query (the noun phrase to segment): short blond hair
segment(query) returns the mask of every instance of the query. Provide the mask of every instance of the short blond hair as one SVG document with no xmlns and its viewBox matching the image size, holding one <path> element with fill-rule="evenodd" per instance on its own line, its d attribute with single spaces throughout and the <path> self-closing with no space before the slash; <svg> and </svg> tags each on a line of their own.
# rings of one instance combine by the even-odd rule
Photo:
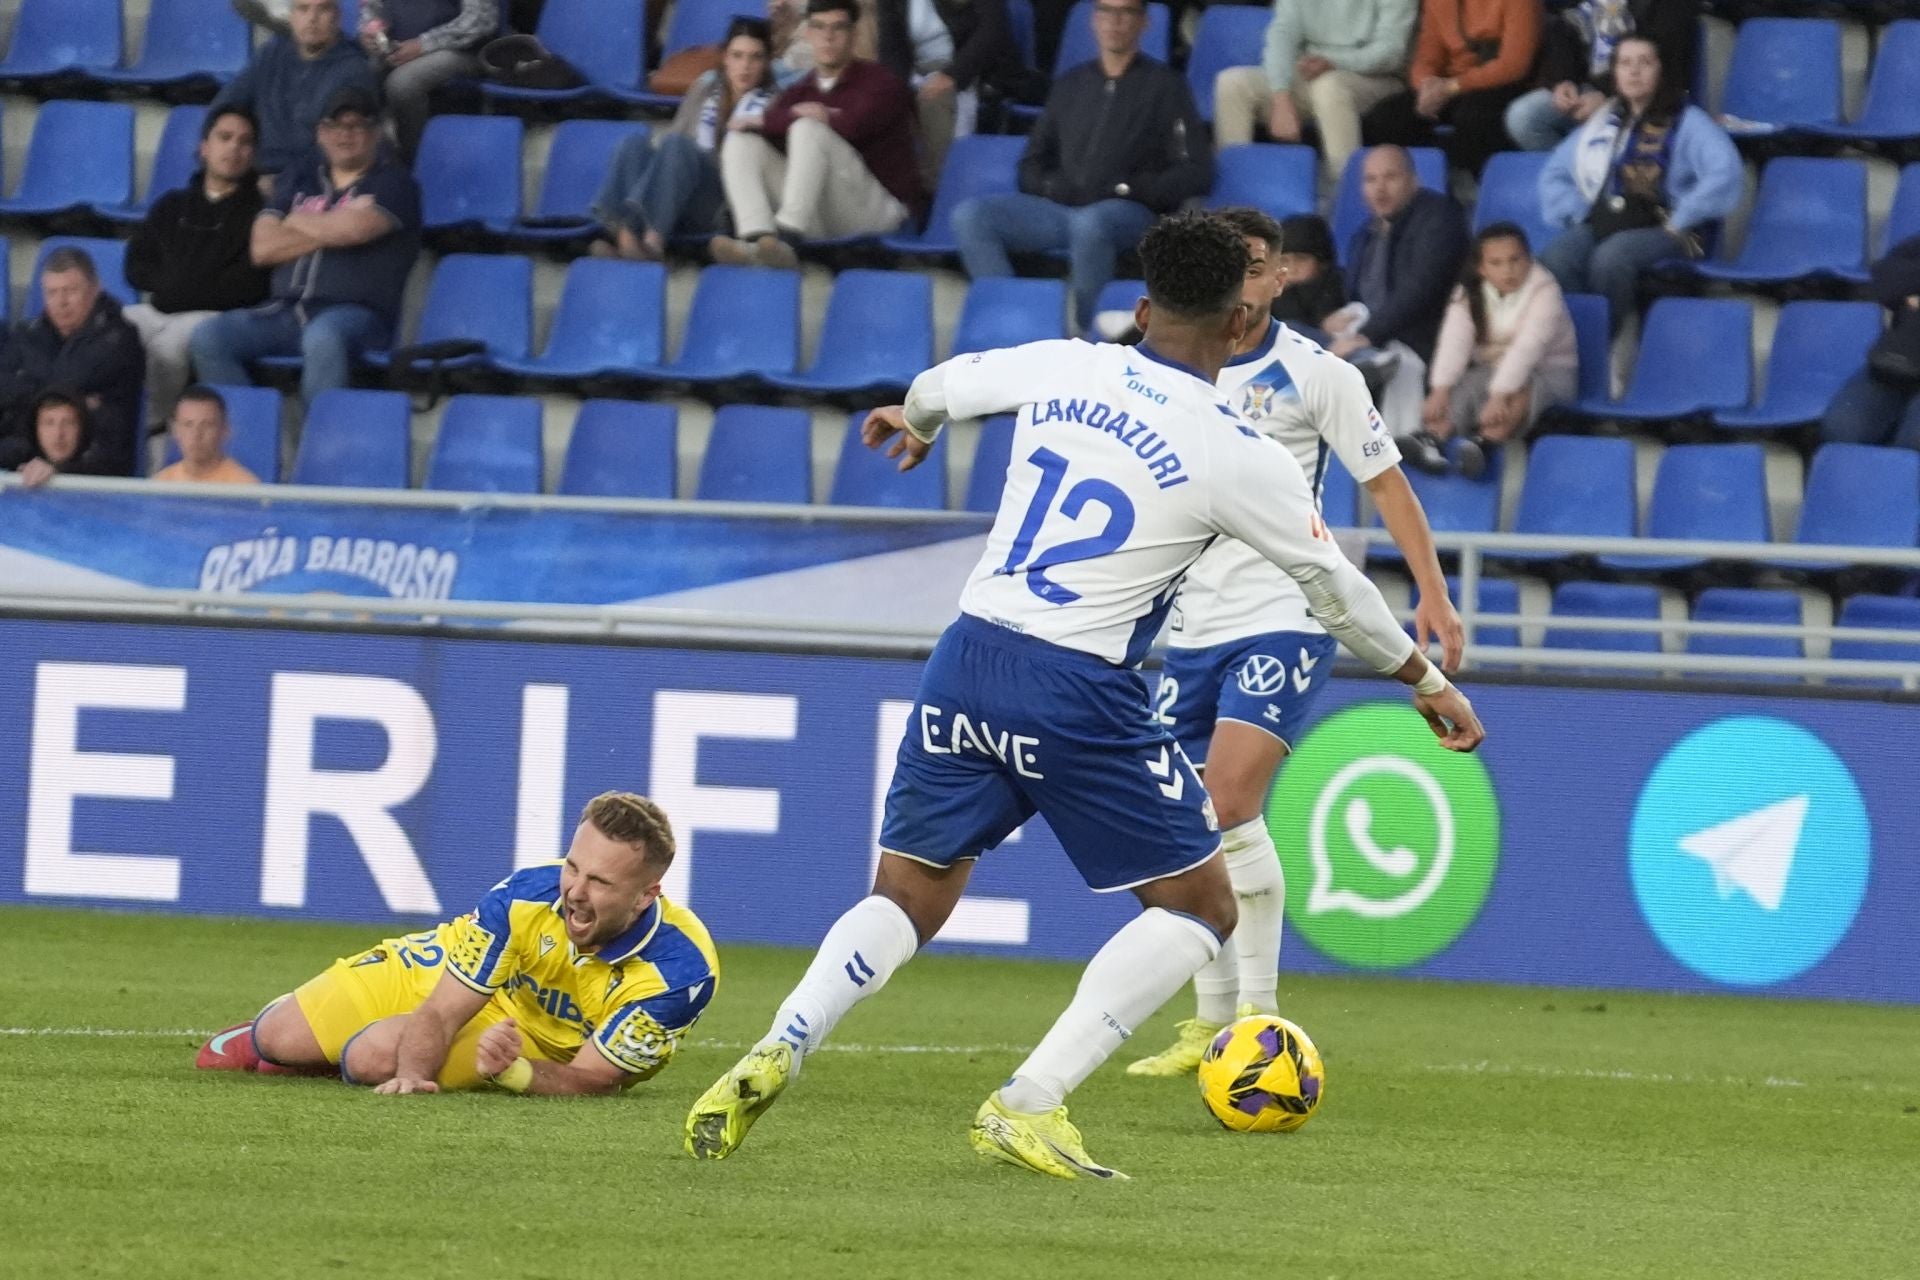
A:
<svg viewBox="0 0 1920 1280">
<path fill-rule="evenodd" d="M 580 821 L 591 825 L 607 838 L 636 848 L 650 869 L 663 873 L 671 866 L 675 851 L 675 841 L 668 818 L 659 805 L 647 798 L 631 792 L 609 791 L 594 797 L 583 809 Z"/>
</svg>

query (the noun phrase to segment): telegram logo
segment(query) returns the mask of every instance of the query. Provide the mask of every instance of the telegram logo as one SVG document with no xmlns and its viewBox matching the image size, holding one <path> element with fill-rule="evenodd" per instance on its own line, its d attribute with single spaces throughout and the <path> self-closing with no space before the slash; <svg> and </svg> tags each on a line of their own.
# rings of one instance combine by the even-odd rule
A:
<svg viewBox="0 0 1920 1280">
<path fill-rule="evenodd" d="M 1721 719 L 1686 736 L 1656 765 L 1637 802 L 1631 829 L 1630 869 L 1637 902 L 1655 936 L 1674 957 L 1703 977 L 1733 985 L 1756 986 L 1790 979 L 1819 963 L 1846 935 L 1865 896 L 1872 834 L 1864 802 L 1848 768 L 1820 738 L 1794 723 L 1773 717 L 1750 716 Z"/>
</svg>

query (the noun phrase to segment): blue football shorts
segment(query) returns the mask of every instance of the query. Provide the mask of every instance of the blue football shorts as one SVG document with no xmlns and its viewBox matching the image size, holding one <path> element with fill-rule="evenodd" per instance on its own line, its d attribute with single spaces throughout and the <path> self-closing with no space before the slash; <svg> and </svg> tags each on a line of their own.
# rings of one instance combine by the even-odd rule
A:
<svg viewBox="0 0 1920 1280">
<path fill-rule="evenodd" d="M 1225 644 L 1195 649 L 1170 649 L 1166 655 L 1155 705 L 1192 761 L 1204 765 L 1212 733 L 1219 720 L 1240 721 L 1270 733 L 1291 749 L 1308 722 L 1320 693 L 1330 681 L 1337 645 L 1335 638 L 1323 633 L 1272 632 Z"/>
</svg>

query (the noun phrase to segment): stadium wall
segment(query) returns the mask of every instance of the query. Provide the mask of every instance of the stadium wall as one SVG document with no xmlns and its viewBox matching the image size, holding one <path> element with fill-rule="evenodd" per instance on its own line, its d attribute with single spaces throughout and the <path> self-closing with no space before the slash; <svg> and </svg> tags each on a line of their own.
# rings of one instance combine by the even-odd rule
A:
<svg viewBox="0 0 1920 1280">
<path fill-rule="evenodd" d="M 693 904 L 721 941 L 808 945 L 869 885 L 879 810 L 919 667 L 902 659 L 440 634 L 380 634 L 293 625 L 0 618 L 0 681 L 12 706 L 0 720 L 0 902 L 363 921 L 372 927 L 460 912 L 516 865 L 560 855 L 580 805 L 603 788 L 641 789 L 666 805 L 681 841 L 668 892 Z M 1479 760 L 1443 754 L 1389 685 L 1358 677 L 1337 681 L 1275 794 L 1272 823 L 1288 869 L 1290 915 L 1283 967 L 1304 973 L 1377 968 L 1445 979 L 1772 994 L 1920 1004 L 1920 871 L 1913 704 L 1885 699 L 1484 683 L 1473 690 L 1492 735 Z M 1084 958 L 1134 911 L 1130 897 L 1088 895 L 1041 822 L 984 859 L 944 944 L 1031 957 Z M 988 750 L 1007 726 L 983 726 L 971 737 L 951 721 L 911 727 L 959 750 Z"/>
</svg>

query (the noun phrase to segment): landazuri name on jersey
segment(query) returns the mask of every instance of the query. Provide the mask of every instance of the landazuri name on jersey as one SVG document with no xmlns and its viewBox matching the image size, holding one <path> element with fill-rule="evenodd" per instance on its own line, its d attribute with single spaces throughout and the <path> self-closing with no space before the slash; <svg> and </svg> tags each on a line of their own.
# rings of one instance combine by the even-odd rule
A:
<svg viewBox="0 0 1920 1280">
<path fill-rule="evenodd" d="M 1326 482 L 1330 451 L 1354 480 L 1363 484 L 1399 463 L 1401 454 L 1375 409 L 1361 373 L 1353 366 L 1274 320 L 1261 346 L 1234 359 L 1222 370 L 1217 384 L 1227 399 L 1255 428 L 1290 451 L 1309 481 L 1317 505 Z M 1273 632 L 1321 632 L 1296 581 L 1242 541 L 1222 538 L 1191 568 L 1176 598 L 1169 640 L 1177 648 L 1206 648 Z"/>
<path fill-rule="evenodd" d="M 1314 598 L 1343 617 L 1342 638 L 1381 670 L 1392 670 L 1412 647 L 1368 582 L 1345 560 L 1326 531 L 1304 476 L 1287 452 L 1249 427 L 1221 393 L 1197 371 L 1141 348 L 1056 339 L 953 359 L 918 378 L 906 404 L 910 422 L 929 423 L 1019 409 L 1004 495 L 982 558 L 972 571 L 960 601 L 963 612 L 1117 664 L 1138 665 L 1165 619 L 1176 583 L 1218 536 L 1238 537 L 1309 581 Z"/>
</svg>

